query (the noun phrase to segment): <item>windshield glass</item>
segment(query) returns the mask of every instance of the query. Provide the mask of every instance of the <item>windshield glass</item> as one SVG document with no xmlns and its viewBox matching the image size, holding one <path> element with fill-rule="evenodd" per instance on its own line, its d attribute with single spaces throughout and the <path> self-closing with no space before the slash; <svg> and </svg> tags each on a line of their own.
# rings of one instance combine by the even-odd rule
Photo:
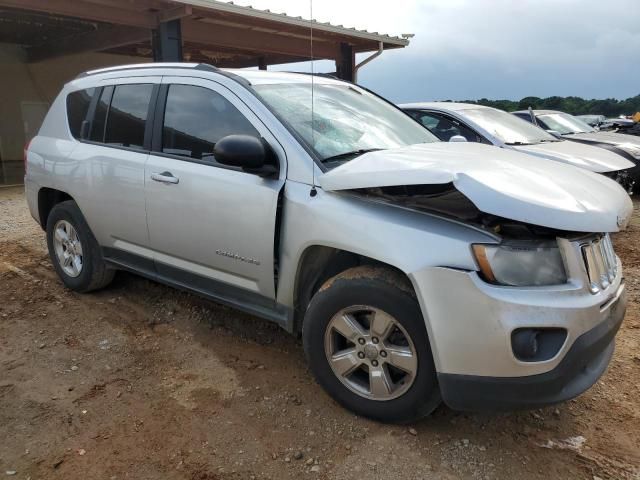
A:
<svg viewBox="0 0 640 480">
<path fill-rule="evenodd" d="M 287 84 L 259 84 L 253 86 L 265 103 L 278 113 L 315 153 L 322 160 L 336 160 L 347 161 L 366 151 L 393 148 L 422 143 L 428 143 L 438 141 L 436 137 L 408 116 L 374 95 L 346 84 L 315 83 L 313 94 L 313 123 L 311 116 L 311 103 L 312 99 L 310 83 L 289 83 Z"/>
<path fill-rule="evenodd" d="M 588 133 L 596 131 L 591 126 L 579 119 L 569 114 L 563 113 L 555 113 L 551 114 L 543 114 L 536 117 L 544 124 L 543 126 L 548 130 L 552 130 L 556 131 L 562 135 L 578 133 Z"/>
<path fill-rule="evenodd" d="M 477 109 L 466 109 L 459 112 L 463 116 L 468 118 L 479 126 L 505 143 L 512 145 L 533 144 L 557 141 L 557 139 L 540 128 L 520 118 L 506 112 L 499 110 L 487 108 L 481 108 Z"/>
</svg>

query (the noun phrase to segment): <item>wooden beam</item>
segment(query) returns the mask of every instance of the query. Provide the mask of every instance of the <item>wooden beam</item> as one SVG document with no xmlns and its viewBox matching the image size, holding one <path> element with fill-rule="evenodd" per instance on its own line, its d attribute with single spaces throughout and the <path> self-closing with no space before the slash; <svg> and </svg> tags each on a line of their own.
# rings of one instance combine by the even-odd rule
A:
<svg viewBox="0 0 640 480">
<path fill-rule="evenodd" d="M 161 11 L 157 15 L 158 23 L 162 23 L 184 18 L 192 15 L 192 7 L 188 5 L 181 6 Z"/>
<path fill-rule="evenodd" d="M 104 27 L 94 31 L 64 38 L 44 44 L 39 46 L 31 47 L 27 50 L 27 58 L 30 63 L 43 61 L 53 58 L 74 54 L 89 52 L 100 51 L 150 40 L 152 31 L 144 29 L 126 26 L 116 26 L 114 27 Z"/>
<path fill-rule="evenodd" d="M 0 0 L 0 7 L 6 7 L 24 10 L 28 10 L 83 19 L 87 20 L 146 28 L 155 28 L 158 22 L 156 13 L 146 12 L 137 12 L 112 6 L 113 7 L 84 2 L 80 0 Z"/>
<path fill-rule="evenodd" d="M 182 22 L 182 35 L 184 40 L 206 45 L 227 47 L 264 53 L 310 58 L 310 42 L 302 39 L 294 39 L 274 33 L 255 31 L 248 28 L 239 28 L 218 24 L 211 24 L 185 18 Z M 321 59 L 336 59 L 340 57 L 340 45 L 323 42 L 313 43 L 314 58 Z"/>
<path fill-rule="evenodd" d="M 340 48 L 341 53 L 339 59 L 336 60 L 336 70 L 337 76 L 341 79 L 353 82 L 355 79 L 355 53 L 351 45 L 345 43 L 341 43 Z"/>
</svg>

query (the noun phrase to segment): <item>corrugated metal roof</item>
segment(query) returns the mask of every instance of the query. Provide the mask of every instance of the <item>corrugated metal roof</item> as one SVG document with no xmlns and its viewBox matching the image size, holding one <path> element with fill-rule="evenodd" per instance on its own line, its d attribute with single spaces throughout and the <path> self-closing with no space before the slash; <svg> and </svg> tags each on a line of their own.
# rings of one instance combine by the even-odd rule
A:
<svg viewBox="0 0 640 480">
<path fill-rule="evenodd" d="M 311 21 L 300 16 L 295 17 L 282 13 L 275 13 L 268 10 L 257 9 L 250 6 L 245 6 L 237 5 L 232 2 L 225 2 L 214 0 L 173 0 L 180 3 L 200 8 L 214 10 L 248 16 L 265 20 L 292 25 L 309 28 Z M 328 22 L 320 22 L 312 20 L 314 30 L 341 35 L 391 44 L 403 47 L 409 45 L 409 39 L 405 38 L 361 30 L 340 25 L 333 25 Z"/>
</svg>

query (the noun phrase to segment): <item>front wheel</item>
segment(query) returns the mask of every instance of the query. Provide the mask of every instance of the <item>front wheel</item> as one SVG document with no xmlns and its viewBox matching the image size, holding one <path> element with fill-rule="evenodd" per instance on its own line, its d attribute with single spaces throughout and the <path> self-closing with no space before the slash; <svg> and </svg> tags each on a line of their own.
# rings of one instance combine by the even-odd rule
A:
<svg viewBox="0 0 640 480">
<path fill-rule="evenodd" d="M 340 403 L 357 414 L 385 422 L 406 422 L 426 416 L 440 404 L 440 397 L 434 363 L 421 311 L 410 286 L 404 277 L 386 268 L 364 266 L 350 269 L 327 281 L 312 298 L 306 313 L 303 328 L 304 348 L 312 371 L 323 388 Z"/>
</svg>

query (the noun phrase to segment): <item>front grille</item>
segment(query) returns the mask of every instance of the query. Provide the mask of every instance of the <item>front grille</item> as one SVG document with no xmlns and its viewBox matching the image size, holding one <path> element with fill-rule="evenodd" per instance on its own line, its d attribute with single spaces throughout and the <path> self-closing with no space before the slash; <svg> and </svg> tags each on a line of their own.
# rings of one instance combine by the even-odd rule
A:
<svg viewBox="0 0 640 480">
<path fill-rule="evenodd" d="M 589 285 L 590 291 L 594 294 L 609 287 L 617 275 L 617 261 L 609 234 L 607 234 L 600 237 L 593 239 L 586 243 L 581 244 L 581 249 L 589 281 Z"/>
</svg>

